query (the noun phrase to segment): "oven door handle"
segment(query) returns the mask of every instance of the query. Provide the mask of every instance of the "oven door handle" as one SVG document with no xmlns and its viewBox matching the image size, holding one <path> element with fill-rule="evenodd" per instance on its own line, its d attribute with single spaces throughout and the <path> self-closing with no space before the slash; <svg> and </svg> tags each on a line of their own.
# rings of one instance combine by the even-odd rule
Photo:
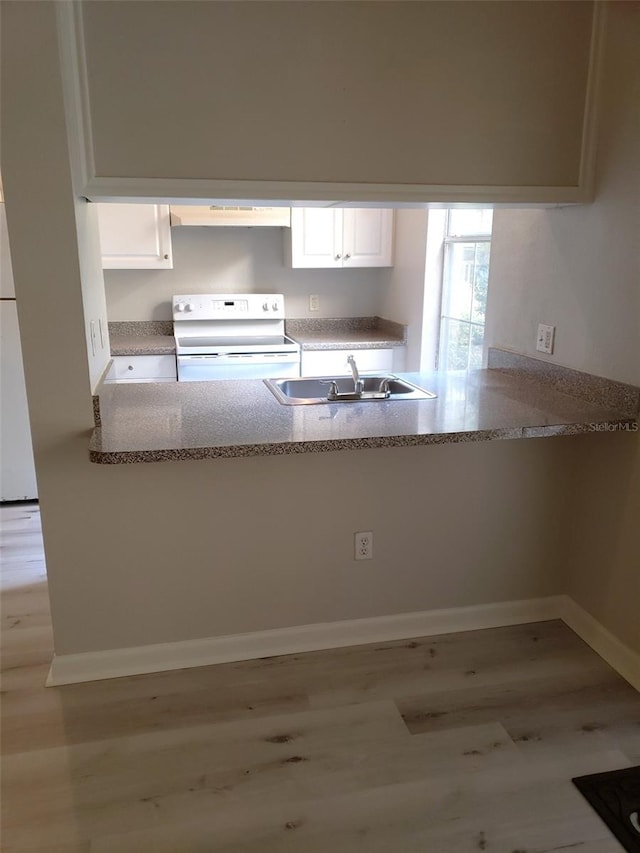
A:
<svg viewBox="0 0 640 853">
<path fill-rule="evenodd" d="M 299 357 L 297 352 L 266 352 L 244 353 L 236 353 L 230 352 L 225 354 L 227 358 L 261 361 L 268 359 L 271 360 L 297 360 Z"/>
<path fill-rule="evenodd" d="M 199 354 L 177 354 L 177 359 L 183 363 L 192 362 L 211 362 L 231 360 L 237 361 L 263 363 L 267 361 L 294 362 L 299 362 L 300 358 L 299 352 L 263 352 L 259 353 L 221 353 Z"/>
</svg>

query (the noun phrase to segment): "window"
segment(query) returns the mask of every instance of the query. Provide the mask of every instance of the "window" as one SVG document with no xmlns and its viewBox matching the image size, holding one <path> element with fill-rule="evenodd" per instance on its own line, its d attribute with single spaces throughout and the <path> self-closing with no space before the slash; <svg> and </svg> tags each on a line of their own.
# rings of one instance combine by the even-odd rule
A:
<svg viewBox="0 0 640 853">
<path fill-rule="evenodd" d="M 485 316 L 489 274 L 492 219 L 493 210 L 469 209 L 447 211 L 444 242 L 442 288 L 437 366 L 438 370 L 468 370 L 482 367 Z"/>
</svg>

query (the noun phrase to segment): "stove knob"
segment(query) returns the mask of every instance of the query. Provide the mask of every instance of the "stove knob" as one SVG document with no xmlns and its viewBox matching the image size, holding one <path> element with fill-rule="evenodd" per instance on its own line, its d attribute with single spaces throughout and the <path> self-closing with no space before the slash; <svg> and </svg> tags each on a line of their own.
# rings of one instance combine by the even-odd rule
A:
<svg viewBox="0 0 640 853">
<path fill-rule="evenodd" d="M 263 304 L 263 311 L 268 311 L 269 309 L 268 301 L 267 303 L 266 300 Z"/>
<path fill-rule="evenodd" d="M 175 310 L 178 312 L 183 312 L 185 309 L 185 307 L 183 303 L 177 303 L 175 306 Z"/>
<path fill-rule="evenodd" d="M 274 301 L 272 305 L 273 312 L 274 311 L 278 311 L 279 307 L 278 302 L 276 301 Z"/>
<path fill-rule="evenodd" d="M 185 307 L 185 310 L 189 312 L 195 310 L 195 305 L 192 303 L 187 303 Z"/>
</svg>

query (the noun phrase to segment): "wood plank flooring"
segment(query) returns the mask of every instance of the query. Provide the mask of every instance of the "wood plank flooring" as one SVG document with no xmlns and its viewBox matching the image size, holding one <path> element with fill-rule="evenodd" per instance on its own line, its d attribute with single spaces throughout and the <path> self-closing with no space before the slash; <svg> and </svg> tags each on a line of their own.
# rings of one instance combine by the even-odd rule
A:
<svg viewBox="0 0 640 853">
<path fill-rule="evenodd" d="M 47 689 L 43 686 L 53 650 L 38 507 L 0 507 L 2 571 L 2 849 L 8 853 L 350 853 L 541 853 L 574 849 L 583 853 L 613 853 L 623 849 L 570 783 L 571 776 L 640 764 L 640 696 L 562 623 L 551 622 L 325 651 Z"/>
</svg>

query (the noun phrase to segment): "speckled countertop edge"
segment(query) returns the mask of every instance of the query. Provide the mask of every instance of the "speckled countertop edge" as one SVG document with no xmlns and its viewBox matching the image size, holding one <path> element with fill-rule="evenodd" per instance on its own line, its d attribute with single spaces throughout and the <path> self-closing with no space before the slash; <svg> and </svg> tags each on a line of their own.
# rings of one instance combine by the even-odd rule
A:
<svg viewBox="0 0 640 853">
<path fill-rule="evenodd" d="M 173 335 L 173 320 L 156 320 L 154 321 L 108 321 L 108 328 L 110 336 L 122 337 L 143 336 L 156 336 Z"/>
<path fill-rule="evenodd" d="M 319 335 L 317 339 L 311 335 L 288 335 L 299 344 L 302 351 L 319 351 L 354 350 L 387 349 L 406 346 L 406 340 L 391 339 L 383 335 L 379 337 L 373 337 L 373 333 L 359 333 L 360 340 L 355 333 L 347 333 L 341 339 L 336 333 L 331 340 L 325 339 L 323 335 Z"/>
<path fill-rule="evenodd" d="M 566 424 L 530 427 L 514 427 L 476 431 L 413 435 L 404 435 L 292 442 L 272 442 L 261 444 L 229 445 L 176 449 L 106 452 L 90 448 L 89 455 L 91 462 L 98 464 L 130 464 L 169 461 L 187 461 L 212 459 L 336 452 L 347 450 L 389 447 L 405 447 L 520 439 L 575 435 L 597 432 L 627 431 L 636 422 L 632 419 L 623 418 L 619 420 L 609 420 L 587 424 Z M 92 443 L 99 441 L 100 430 L 96 429 Z"/>
</svg>

